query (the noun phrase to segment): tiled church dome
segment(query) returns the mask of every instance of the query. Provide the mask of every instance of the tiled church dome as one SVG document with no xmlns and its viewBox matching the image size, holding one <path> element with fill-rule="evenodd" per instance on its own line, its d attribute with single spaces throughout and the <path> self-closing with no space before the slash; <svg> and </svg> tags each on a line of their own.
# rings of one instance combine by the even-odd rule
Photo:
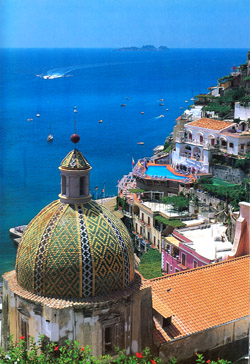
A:
<svg viewBox="0 0 250 364">
<path fill-rule="evenodd" d="M 113 291 L 125 289 L 134 278 L 134 267 L 133 244 L 126 228 L 121 221 L 102 205 L 92 201 L 88 189 L 90 165 L 79 151 L 75 149 L 65 157 L 59 168 L 65 181 L 60 198 L 47 206 L 30 222 L 22 238 L 18 251 L 16 262 L 17 281 L 20 286 L 28 291 L 39 295 L 58 298 L 71 297 L 75 298 L 105 295 Z M 84 179 L 84 185 L 81 189 L 80 178 Z"/>
<path fill-rule="evenodd" d="M 103 295 L 115 290 L 121 290 L 127 287 L 134 277 L 133 256 L 133 248 L 131 239 L 123 223 L 106 208 L 93 201 L 84 204 L 74 205 L 65 204 L 57 200 L 45 207 L 30 223 L 21 241 L 16 263 L 17 281 L 26 290 L 36 294 L 52 297 L 89 297 L 99 295 Z"/>
</svg>

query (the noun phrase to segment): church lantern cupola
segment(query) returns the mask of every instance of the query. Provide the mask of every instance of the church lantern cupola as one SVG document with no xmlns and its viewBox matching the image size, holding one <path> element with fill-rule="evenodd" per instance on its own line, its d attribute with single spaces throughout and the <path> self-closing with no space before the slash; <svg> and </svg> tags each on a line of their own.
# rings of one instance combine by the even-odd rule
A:
<svg viewBox="0 0 250 364">
<path fill-rule="evenodd" d="M 85 203 L 91 200 L 91 195 L 89 191 L 89 173 L 92 168 L 89 163 L 80 151 L 74 148 L 74 150 L 68 153 L 66 157 L 62 161 L 59 167 L 61 174 L 61 192 L 59 196 L 61 202 L 69 204 Z M 73 134 L 71 137 L 71 141 L 75 144 L 79 143 L 80 138 L 78 134 Z"/>
</svg>

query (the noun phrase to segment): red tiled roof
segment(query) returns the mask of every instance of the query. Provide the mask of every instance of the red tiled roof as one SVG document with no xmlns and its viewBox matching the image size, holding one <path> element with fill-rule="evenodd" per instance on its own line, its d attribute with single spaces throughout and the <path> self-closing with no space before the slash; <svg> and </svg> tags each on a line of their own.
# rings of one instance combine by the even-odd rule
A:
<svg viewBox="0 0 250 364">
<path fill-rule="evenodd" d="M 188 127 L 191 126 L 199 127 L 202 128 L 206 129 L 217 130 L 219 131 L 224 129 L 234 124 L 231 122 L 224 121 L 220 120 L 216 120 L 208 118 L 202 118 L 189 123 L 188 122 Z"/>
<path fill-rule="evenodd" d="M 57 309 L 61 309 L 74 306 L 75 307 L 84 307 L 95 304 L 100 306 L 105 305 L 110 302 L 111 304 L 115 301 L 124 299 L 128 297 L 135 292 L 136 292 L 145 288 L 145 287 L 141 285 L 142 276 L 135 272 L 135 277 L 133 281 L 126 289 L 112 292 L 106 295 L 100 296 L 96 296 L 88 298 L 52 298 L 44 296 L 40 296 L 25 290 L 17 282 L 16 275 L 16 271 L 14 270 L 4 274 L 3 277 L 8 283 L 10 290 L 19 296 L 23 298 L 37 303 L 44 304 L 49 307 Z"/>
<path fill-rule="evenodd" d="M 172 322 L 167 331 L 167 335 L 172 338 L 176 338 L 192 334 L 196 332 L 201 331 L 245 317 L 249 315 L 249 256 L 245 256 L 239 258 L 205 266 L 198 268 L 181 272 L 143 282 L 145 286 L 151 286 L 153 298 L 153 308 L 163 316 L 172 311 Z M 164 337 L 165 341 L 172 340 Z"/>
</svg>

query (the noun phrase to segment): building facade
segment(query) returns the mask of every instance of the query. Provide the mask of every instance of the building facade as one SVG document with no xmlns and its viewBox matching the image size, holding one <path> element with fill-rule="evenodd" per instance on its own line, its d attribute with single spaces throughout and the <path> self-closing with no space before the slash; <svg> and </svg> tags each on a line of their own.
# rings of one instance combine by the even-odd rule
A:
<svg viewBox="0 0 250 364">
<path fill-rule="evenodd" d="M 184 130 L 180 132 L 176 138 L 175 150 L 172 153 L 172 164 L 176 167 L 182 166 L 198 173 L 209 173 L 209 166 L 214 153 L 221 153 L 236 156 L 247 153 L 250 149 L 250 132 L 246 123 L 241 123 L 238 125 L 235 123 L 225 121 L 203 118 L 184 125 Z"/>
</svg>

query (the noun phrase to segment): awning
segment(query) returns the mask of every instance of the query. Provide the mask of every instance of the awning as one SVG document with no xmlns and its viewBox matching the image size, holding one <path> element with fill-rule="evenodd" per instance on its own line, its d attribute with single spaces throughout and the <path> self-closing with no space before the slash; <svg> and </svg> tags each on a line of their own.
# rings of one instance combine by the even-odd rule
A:
<svg viewBox="0 0 250 364">
<path fill-rule="evenodd" d="M 168 237 L 165 238 L 166 242 L 171 244 L 177 247 L 179 247 L 179 245 L 180 241 L 174 237 L 172 236 Z"/>
</svg>

